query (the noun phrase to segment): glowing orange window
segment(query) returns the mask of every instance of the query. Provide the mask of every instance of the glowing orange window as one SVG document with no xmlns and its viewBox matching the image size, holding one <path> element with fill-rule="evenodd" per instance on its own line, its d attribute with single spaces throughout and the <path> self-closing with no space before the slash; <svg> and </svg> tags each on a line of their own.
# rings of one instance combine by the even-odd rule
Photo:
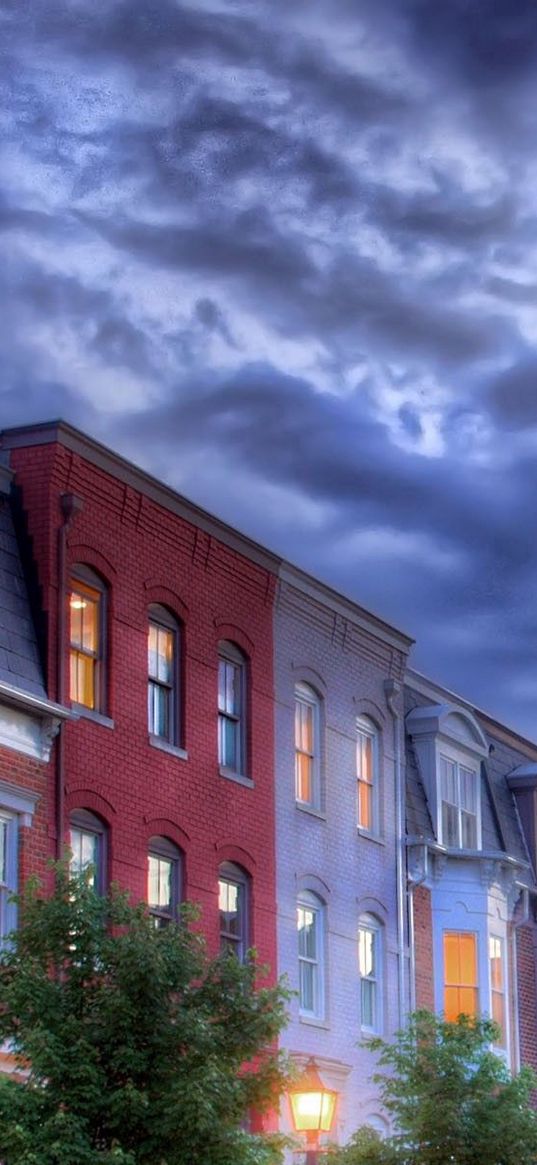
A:
<svg viewBox="0 0 537 1165">
<path fill-rule="evenodd" d="M 357 719 L 356 752 L 357 796 L 357 823 L 359 827 L 370 832 L 378 832 L 378 743 L 375 727 L 366 717 Z"/>
<path fill-rule="evenodd" d="M 71 581 L 69 601 L 70 638 L 70 697 L 72 701 L 93 710 L 102 710 L 102 637 L 103 591 L 77 578 Z"/>
<path fill-rule="evenodd" d="M 475 934 L 467 932 L 444 932 L 444 1009 L 445 1019 L 449 1022 L 455 1021 L 460 1014 L 476 1016 L 478 1011 L 477 939 Z"/>
</svg>

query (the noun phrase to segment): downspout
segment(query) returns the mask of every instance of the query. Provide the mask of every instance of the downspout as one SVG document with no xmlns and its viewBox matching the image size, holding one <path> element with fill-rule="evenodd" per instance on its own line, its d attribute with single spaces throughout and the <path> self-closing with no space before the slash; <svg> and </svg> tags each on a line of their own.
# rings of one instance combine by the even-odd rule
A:
<svg viewBox="0 0 537 1165">
<path fill-rule="evenodd" d="M 73 518 L 83 507 L 82 499 L 71 493 L 63 493 L 60 497 L 60 506 L 63 520 L 58 529 L 57 542 L 57 574 L 58 578 L 57 601 L 56 670 L 56 701 L 64 706 L 66 697 L 65 670 L 66 626 L 66 595 L 67 591 L 66 562 L 67 535 Z M 62 725 L 57 740 L 55 754 L 55 813 L 56 835 L 56 859 L 61 860 L 64 855 L 64 815 L 65 793 L 64 768 L 64 730 Z"/>
<path fill-rule="evenodd" d="M 414 909 L 414 890 L 425 882 L 428 877 L 428 859 L 429 853 L 427 843 L 424 843 L 424 851 L 423 872 L 416 878 L 409 877 L 408 884 L 408 904 L 409 926 L 409 974 L 410 1012 L 416 1011 L 416 978 L 415 928 Z"/>
<path fill-rule="evenodd" d="M 404 834 L 405 829 L 400 728 L 400 714 L 395 703 L 401 689 L 400 684 L 392 679 L 384 681 L 384 691 L 387 705 L 393 720 L 395 813 L 396 881 L 397 907 L 398 994 L 399 1008 L 399 1026 L 404 1027 L 406 1015 L 405 971 L 405 901 Z"/>
</svg>

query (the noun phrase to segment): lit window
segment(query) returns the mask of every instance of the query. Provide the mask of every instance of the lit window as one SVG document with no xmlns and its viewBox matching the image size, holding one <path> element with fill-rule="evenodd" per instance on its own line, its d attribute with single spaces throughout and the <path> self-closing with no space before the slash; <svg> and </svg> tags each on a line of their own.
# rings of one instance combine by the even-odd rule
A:
<svg viewBox="0 0 537 1165">
<path fill-rule="evenodd" d="M 79 876 L 87 874 L 89 883 L 97 892 L 102 893 L 105 888 L 105 827 L 103 822 L 94 814 L 86 810 L 79 810 L 72 814 L 70 824 L 70 847 L 71 851 L 70 870 L 72 876 Z"/>
<path fill-rule="evenodd" d="M 324 943 L 324 905 L 313 893 L 305 891 L 300 896 L 297 907 L 299 985 L 299 1007 L 302 1015 L 319 1018 L 324 1018 L 324 969 L 323 965 Z"/>
<path fill-rule="evenodd" d="M 178 743 L 178 628 L 173 618 L 163 606 L 153 605 L 150 609 L 150 614 L 148 641 L 148 724 L 150 734 L 161 738 L 171 743 Z"/>
<path fill-rule="evenodd" d="M 360 922 L 358 934 L 358 965 L 360 980 L 360 1015 L 361 1029 L 369 1033 L 379 1033 L 382 1028 L 382 982 L 381 971 L 382 967 L 381 936 L 380 926 L 372 915 L 364 915 Z"/>
<path fill-rule="evenodd" d="M 179 849 L 165 837 L 152 837 L 149 842 L 148 865 L 148 907 L 156 927 L 161 928 L 177 917 L 181 893 L 181 858 Z"/>
<path fill-rule="evenodd" d="M 92 710 L 103 711 L 105 698 L 103 657 L 104 653 L 104 588 L 95 573 L 87 568 L 80 568 L 81 574 L 71 578 L 69 603 L 70 649 L 70 697 L 73 702 Z"/>
<path fill-rule="evenodd" d="M 489 945 L 490 976 L 491 990 L 491 1016 L 500 1028 L 500 1036 L 496 1043 L 498 1047 L 506 1049 L 506 1020 L 504 959 L 503 940 L 496 936 L 489 936 Z"/>
<path fill-rule="evenodd" d="M 240 962 L 244 962 L 249 944 L 248 927 L 249 893 L 249 880 L 247 875 L 241 868 L 230 863 L 225 863 L 219 870 L 219 903 L 220 949 L 222 953 L 226 952 L 234 954 Z"/>
<path fill-rule="evenodd" d="M 295 793 L 297 802 L 312 808 L 320 808 L 320 711 L 319 700 L 311 688 L 303 684 L 298 684 L 295 689 Z"/>
<path fill-rule="evenodd" d="M 378 735 L 374 726 L 367 718 L 357 718 L 356 733 L 357 810 L 357 821 L 359 827 L 373 833 L 378 832 L 379 806 L 378 808 L 379 794 Z"/>
<path fill-rule="evenodd" d="M 477 939 L 475 934 L 468 932 L 453 932 L 445 931 L 444 936 L 444 1015 L 447 1022 L 454 1022 L 460 1014 L 477 1016 L 478 1010 Z"/>
<path fill-rule="evenodd" d="M 219 645 L 218 678 L 218 758 L 220 766 L 244 775 L 246 758 L 245 713 L 246 661 L 242 654 L 232 643 L 224 642 Z"/>
<path fill-rule="evenodd" d="M 442 814 L 442 843 L 449 847 L 475 849 L 477 845 L 477 816 L 478 776 L 476 771 L 443 755 L 440 759 Z"/>
</svg>

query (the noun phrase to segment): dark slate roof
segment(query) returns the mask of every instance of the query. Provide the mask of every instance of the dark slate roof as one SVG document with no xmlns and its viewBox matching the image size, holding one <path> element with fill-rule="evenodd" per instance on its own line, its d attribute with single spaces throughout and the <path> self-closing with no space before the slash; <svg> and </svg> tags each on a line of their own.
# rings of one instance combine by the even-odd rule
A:
<svg viewBox="0 0 537 1165">
<path fill-rule="evenodd" d="M 6 682 L 21 691 L 45 698 L 46 694 L 39 657 L 35 632 L 13 521 L 9 493 L 11 474 L 0 464 L 0 681 Z"/>
</svg>

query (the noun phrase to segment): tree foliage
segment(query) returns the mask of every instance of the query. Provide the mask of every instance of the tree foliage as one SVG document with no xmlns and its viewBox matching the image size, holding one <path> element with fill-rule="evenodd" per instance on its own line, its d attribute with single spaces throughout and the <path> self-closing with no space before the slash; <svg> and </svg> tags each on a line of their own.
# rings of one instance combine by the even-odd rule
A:
<svg viewBox="0 0 537 1165">
<path fill-rule="evenodd" d="M 0 1159 L 4 1165 L 199 1165 L 265 1165 L 280 1160 L 276 1139 L 249 1134 L 244 1127 L 251 1106 L 261 1111 L 275 1101 L 284 1082 L 283 1065 L 273 1047 L 285 1019 L 286 992 L 282 986 L 258 987 L 259 969 L 252 964 L 242 967 L 232 955 L 209 960 L 202 937 L 185 924 L 155 930 L 143 906 L 132 908 L 117 891 L 102 899 L 83 881 L 70 879 L 65 867 L 59 867 L 55 894 L 45 899 L 36 883 L 30 883 L 19 901 L 20 925 L 0 963 L 0 1039 L 9 1040 L 22 1071 L 17 1078 L 0 1077 Z"/>
<path fill-rule="evenodd" d="M 369 1046 L 378 1054 L 381 1071 L 373 1077 L 379 1086 L 384 1109 L 391 1117 L 396 1133 L 383 1141 L 370 1129 L 360 1129 L 348 1146 L 330 1156 L 331 1165 L 534 1165 L 537 1161 L 537 1113 L 531 1105 L 531 1094 L 537 1084 L 535 1074 L 528 1067 L 512 1077 L 502 1058 L 490 1049 L 499 1032 L 492 1021 L 460 1016 L 456 1023 L 448 1023 L 428 1012 L 420 1011 L 411 1016 L 407 1028 L 399 1032 L 392 1044 L 379 1039 L 369 1041 Z"/>
</svg>

